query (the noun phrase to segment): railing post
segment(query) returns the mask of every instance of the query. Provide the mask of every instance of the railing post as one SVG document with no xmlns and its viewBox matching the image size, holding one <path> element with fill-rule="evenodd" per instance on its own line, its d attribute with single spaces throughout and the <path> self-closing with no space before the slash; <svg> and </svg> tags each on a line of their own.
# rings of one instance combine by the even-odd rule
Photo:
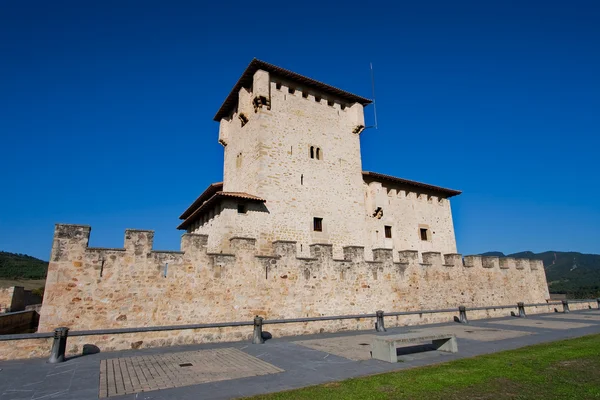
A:
<svg viewBox="0 0 600 400">
<path fill-rule="evenodd" d="M 263 318 L 257 315 L 254 319 L 254 329 L 252 343 L 255 344 L 263 344 L 264 342 L 262 335 Z"/>
<path fill-rule="evenodd" d="M 54 336 L 52 348 L 50 357 L 48 363 L 59 363 L 65 361 L 65 356 L 66 346 L 69 328 L 65 327 L 61 327 L 54 330 Z"/>
<path fill-rule="evenodd" d="M 524 302 L 519 302 L 517 303 L 518 309 L 518 316 L 522 318 L 526 318 L 526 316 Z"/>
<path fill-rule="evenodd" d="M 464 306 L 459 306 L 459 322 L 461 323 L 468 324 L 468 321 L 466 313 L 466 307 Z"/>
<path fill-rule="evenodd" d="M 386 329 L 384 323 L 384 311 L 380 310 L 376 311 L 376 322 L 375 327 L 377 332 L 386 332 Z"/>
<path fill-rule="evenodd" d="M 568 313 L 570 312 L 569 307 L 568 300 L 562 300 L 563 309 L 563 313 Z"/>
</svg>

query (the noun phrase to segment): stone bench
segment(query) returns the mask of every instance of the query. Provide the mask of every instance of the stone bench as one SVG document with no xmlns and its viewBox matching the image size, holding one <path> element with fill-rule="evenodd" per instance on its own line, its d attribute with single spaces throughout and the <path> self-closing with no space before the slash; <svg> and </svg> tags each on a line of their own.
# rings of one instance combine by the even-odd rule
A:
<svg viewBox="0 0 600 400">
<path fill-rule="evenodd" d="M 431 334 L 416 332 L 396 335 L 378 336 L 371 341 L 371 354 L 372 358 L 393 363 L 398 361 L 396 348 L 412 344 L 417 344 L 430 341 L 437 350 L 454 353 L 458 352 L 456 337 L 454 334 L 442 333 Z"/>
</svg>

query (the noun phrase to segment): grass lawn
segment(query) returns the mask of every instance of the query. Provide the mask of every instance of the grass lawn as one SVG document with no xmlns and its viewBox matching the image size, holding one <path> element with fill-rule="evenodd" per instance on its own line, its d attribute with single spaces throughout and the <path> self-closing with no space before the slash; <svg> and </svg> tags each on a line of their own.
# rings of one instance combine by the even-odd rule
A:
<svg viewBox="0 0 600 400">
<path fill-rule="evenodd" d="M 482 399 L 600 399 L 600 334 L 534 346 L 425 367 L 353 379 L 274 394 L 254 397 L 251 399 L 308 399 L 312 400 L 325 399 L 443 399 L 451 400 Z"/>
</svg>

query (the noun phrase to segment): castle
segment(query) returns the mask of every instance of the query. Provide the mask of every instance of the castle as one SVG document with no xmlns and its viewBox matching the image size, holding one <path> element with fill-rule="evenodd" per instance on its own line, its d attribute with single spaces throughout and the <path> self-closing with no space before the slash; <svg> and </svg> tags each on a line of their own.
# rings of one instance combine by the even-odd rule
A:
<svg viewBox="0 0 600 400">
<path fill-rule="evenodd" d="M 212 251 L 228 250 L 231 237 L 252 237 L 257 239 L 258 251 L 262 254 L 273 254 L 273 241 L 295 241 L 297 254 L 309 257 L 309 245 L 315 243 L 333 244 L 334 257 L 342 258 L 342 246 L 363 246 L 368 250 L 377 248 L 457 253 L 449 198 L 462 192 L 362 170 L 359 136 L 365 128 L 363 109 L 372 101 L 270 64 L 254 59 L 246 69 L 214 117 L 219 124 L 219 142 L 224 146 L 224 174 L 222 182 L 211 184 L 181 215 L 180 229 L 209 236 L 208 248 Z"/>
<path fill-rule="evenodd" d="M 363 110 L 369 100 L 261 61 L 252 60 L 214 118 L 220 123 L 219 140 L 225 149 L 223 182 L 212 184 L 182 213 L 179 228 L 184 230 L 180 251 L 158 251 L 153 248 L 154 231 L 126 229 L 123 248 L 89 248 L 90 226 L 56 224 L 38 331 L 47 333 L 60 325 L 79 330 L 192 324 L 251 320 L 256 315 L 271 319 L 367 314 L 377 310 L 392 311 L 455 309 L 460 305 L 472 307 L 545 302 L 549 297 L 544 269 L 540 260 L 457 255 L 449 198 L 461 192 L 454 190 L 362 170 L 359 135 L 365 129 Z M 113 335 L 98 334 L 69 339 L 69 353 L 77 353 L 83 344 L 92 343 L 105 350 L 244 339 L 251 335 L 247 328 L 187 329 Z M 269 328 L 274 336 L 372 328 L 372 319 L 352 319 L 286 323 Z M 43 356 L 49 347 L 29 340 L 0 347 L 12 358 Z M 385 320 L 389 327 L 449 320 L 451 314 L 425 313 Z M 504 315 L 506 310 L 473 310 L 470 319 Z M 547 305 L 528 309 L 529 313 L 550 311 Z"/>
</svg>

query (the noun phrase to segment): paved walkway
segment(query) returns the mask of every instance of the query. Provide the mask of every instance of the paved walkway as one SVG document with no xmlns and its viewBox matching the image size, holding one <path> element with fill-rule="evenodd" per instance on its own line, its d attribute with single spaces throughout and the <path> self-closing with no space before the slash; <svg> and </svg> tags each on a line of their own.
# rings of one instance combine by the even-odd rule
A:
<svg viewBox="0 0 600 400">
<path fill-rule="evenodd" d="M 522 319 L 511 317 L 496 319 L 471 321 L 469 325 L 449 324 L 424 325 L 389 329 L 386 334 L 395 334 L 409 331 L 446 332 L 454 333 L 458 339 L 459 353 L 448 353 L 431 350 L 427 351 L 427 346 L 417 346 L 398 352 L 404 362 L 393 364 L 371 359 L 369 352 L 371 338 L 376 335 L 374 331 L 361 331 L 272 339 L 260 346 L 243 342 L 200 345 L 101 353 L 72 358 L 61 364 L 48 364 L 41 359 L 0 362 L 0 400 L 71 399 L 82 400 L 104 398 L 112 400 L 135 399 L 141 400 L 214 399 L 226 399 L 291 389 L 365 375 L 409 368 L 541 343 L 591 334 L 600 333 L 600 310 L 584 310 L 569 313 L 541 314 Z"/>
</svg>

